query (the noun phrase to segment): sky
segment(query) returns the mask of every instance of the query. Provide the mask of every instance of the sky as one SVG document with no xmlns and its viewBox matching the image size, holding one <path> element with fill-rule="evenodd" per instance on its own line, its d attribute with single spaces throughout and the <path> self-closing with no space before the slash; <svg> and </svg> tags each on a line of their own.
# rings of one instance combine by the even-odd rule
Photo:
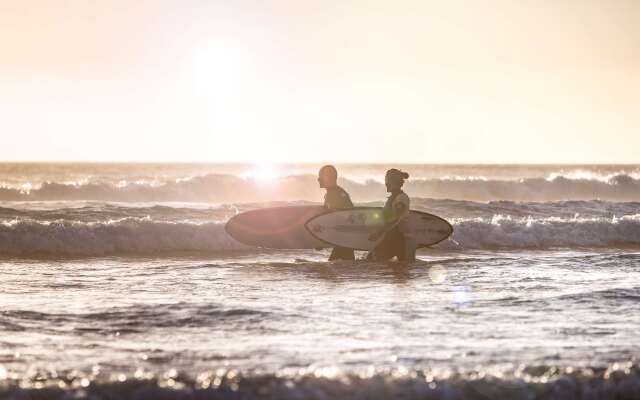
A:
<svg viewBox="0 0 640 400">
<path fill-rule="evenodd" d="M 400 0 L 396 1 L 358 0 L 172 0 L 0 0 L 0 161 L 346 162 L 459 163 L 640 163 L 640 0 Z"/>
</svg>

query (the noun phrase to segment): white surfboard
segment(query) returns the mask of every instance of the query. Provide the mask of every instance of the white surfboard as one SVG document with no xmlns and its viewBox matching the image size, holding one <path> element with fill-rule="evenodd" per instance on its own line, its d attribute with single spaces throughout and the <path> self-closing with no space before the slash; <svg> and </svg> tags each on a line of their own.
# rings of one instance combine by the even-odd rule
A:
<svg viewBox="0 0 640 400">
<path fill-rule="evenodd" d="M 355 208 L 336 211 L 327 213 L 313 217 L 305 225 L 308 231 L 317 238 L 331 245 L 367 251 L 373 250 L 384 238 L 380 238 L 376 241 L 370 241 L 368 238 L 371 233 L 383 226 L 383 209 L 374 207 L 355 207 Z M 445 220 L 437 216 L 428 213 L 412 210 L 409 214 L 407 223 L 409 232 L 413 238 L 417 247 L 425 247 L 434 245 L 448 238 L 453 231 L 453 227 Z"/>
</svg>

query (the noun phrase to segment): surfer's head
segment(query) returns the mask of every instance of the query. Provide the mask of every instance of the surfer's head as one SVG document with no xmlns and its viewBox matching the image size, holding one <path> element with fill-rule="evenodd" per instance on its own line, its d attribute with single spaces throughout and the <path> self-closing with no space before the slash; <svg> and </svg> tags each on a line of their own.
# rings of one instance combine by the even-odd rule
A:
<svg viewBox="0 0 640 400">
<path fill-rule="evenodd" d="M 388 192 L 392 192 L 397 191 L 401 189 L 403 185 L 405 180 L 409 178 L 409 174 L 394 168 L 387 170 L 385 177 L 385 184 Z"/>
<path fill-rule="evenodd" d="M 326 165 L 319 169 L 318 176 L 318 181 L 321 188 L 329 188 L 337 185 L 337 172 L 336 168 L 332 165 Z"/>
</svg>

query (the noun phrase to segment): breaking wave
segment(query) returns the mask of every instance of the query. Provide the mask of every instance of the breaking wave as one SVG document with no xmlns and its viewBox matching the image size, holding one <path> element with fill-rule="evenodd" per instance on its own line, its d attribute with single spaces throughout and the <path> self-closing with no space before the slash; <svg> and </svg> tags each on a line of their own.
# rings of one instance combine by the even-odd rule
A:
<svg viewBox="0 0 640 400">
<path fill-rule="evenodd" d="M 516 249 L 531 248 L 599 248 L 603 247 L 612 248 L 640 247 L 640 214 L 609 218 L 560 218 L 556 217 L 540 218 L 514 218 L 506 216 L 497 215 L 490 219 L 480 218 L 465 220 L 454 221 L 454 235 L 453 240 L 443 243 L 443 248 L 483 249 L 508 248 Z"/>
<path fill-rule="evenodd" d="M 0 187 L 0 201 L 44 201 L 83 200 L 133 202 L 220 202 L 234 203 L 245 202 L 305 200 L 314 201 L 323 196 L 314 175 L 293 175 L 265 180 L 226 174 L 210 174 L 158 184 L 140 183 L 121 185 L 102 183 L 67 184 L 52 182 L 46 182 L 35 188 Z M 515 180 L 502 180 L 450 177 L 438 179 L 410 179 L 404 187 L 411 196 L 481 201 L 502 200 L 525 201 L 584 200 L 597 199 L 615 201 L 632 201 L 640 199 L 640 179 L 634 174 L 614 174 L 606 177 L 552 175 L 546 178 L 530 178 Z M 381 200 L 387 194 L 381 182 L 370 180 L 362 182 L 342 178 L 341 183 L 351 194 L 355 201 Z"/>
<path fill-rule="evenodd" d="M 46 222 L 27 220 L 17 220 L 0 223 L 0 254 L 18 256 L 52 255 L 71 256 L 136 255 L 153 255 L 177 252 L 213 252 L 246 249 L 247 247 L 235 241 L 226 234 L 223 223 L 215 222 L 206 223 L 168 222 L 154 221 L 148 218 L 136 218 L 131 217 L 113 221 L 99 222 L 56 221 Z"/>
<path fill-rule="evenodd" d="M 237 242 L 227 235 L 222 222 L 182 222 L 156 221 L 148 217 L 128 217 L 123 219 L 96 222 L 62 221 L 42 221 L 17 219 L 0 223 L 0 254 L 7 256 L 36 256 L 40 255 L 67 256 L 143 255 L 156 255 L 185 252 L 215 253 L 229 251 L 251 251 L 256 250 Z M 519 218 L 497 215 L 491 218 L 477 218 L 453 220 L 454 232 L 453 238 L 436 246 L 442 249 L 503 249 L 592 248 L 640 248 L 640 214 L 619 217 L 567 218 L 552 217 L 538 218 L 527 217 Z"/>
</svg>

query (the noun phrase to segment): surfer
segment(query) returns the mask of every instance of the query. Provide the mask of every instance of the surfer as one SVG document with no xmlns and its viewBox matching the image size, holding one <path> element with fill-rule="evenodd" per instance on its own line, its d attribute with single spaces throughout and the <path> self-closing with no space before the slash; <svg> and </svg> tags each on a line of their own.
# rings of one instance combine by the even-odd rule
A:
<svg viewBox="0 0 640 400">
<path fill-rule="evenodd" d="M 405 180 L 409 178 L 409 174 L 394 168 L 387 171 L 385 177 L 385 184 L 387 192 L 391 193 L 387 200 L 383 210 L 383 215 L 385 223 L 383 227 L 375 231 L 369 236 L 369 240 L 375 241 L 384 236 L 383 240 L 374 250 L 370 252 L 367 258 L 371 260 L 385 261 L 397 257 L 398 261 L 408 261 L 410 262 L 415 260 L 415 246 L 412 238 L 409 234 L 407 223 L 408 217 L 410 210 L 410 200 L 407 194 L 401 190 Z"/>
<path fill-rule="evenodd" d="M 328 210 L 338 210 L 352 208 L 353 204 L 348 193 L 341 187 L 337 185 L 337 169 L 332 165 L 326 165 L 319 169 L 318 177 L 319 187 L 327 190 L 324 199 L 324 207 Z M 351 249 L 340 247 L 334 247 L 328 261 L 339 260 L 355 260 L 353 248 Z"/>
</svg>

